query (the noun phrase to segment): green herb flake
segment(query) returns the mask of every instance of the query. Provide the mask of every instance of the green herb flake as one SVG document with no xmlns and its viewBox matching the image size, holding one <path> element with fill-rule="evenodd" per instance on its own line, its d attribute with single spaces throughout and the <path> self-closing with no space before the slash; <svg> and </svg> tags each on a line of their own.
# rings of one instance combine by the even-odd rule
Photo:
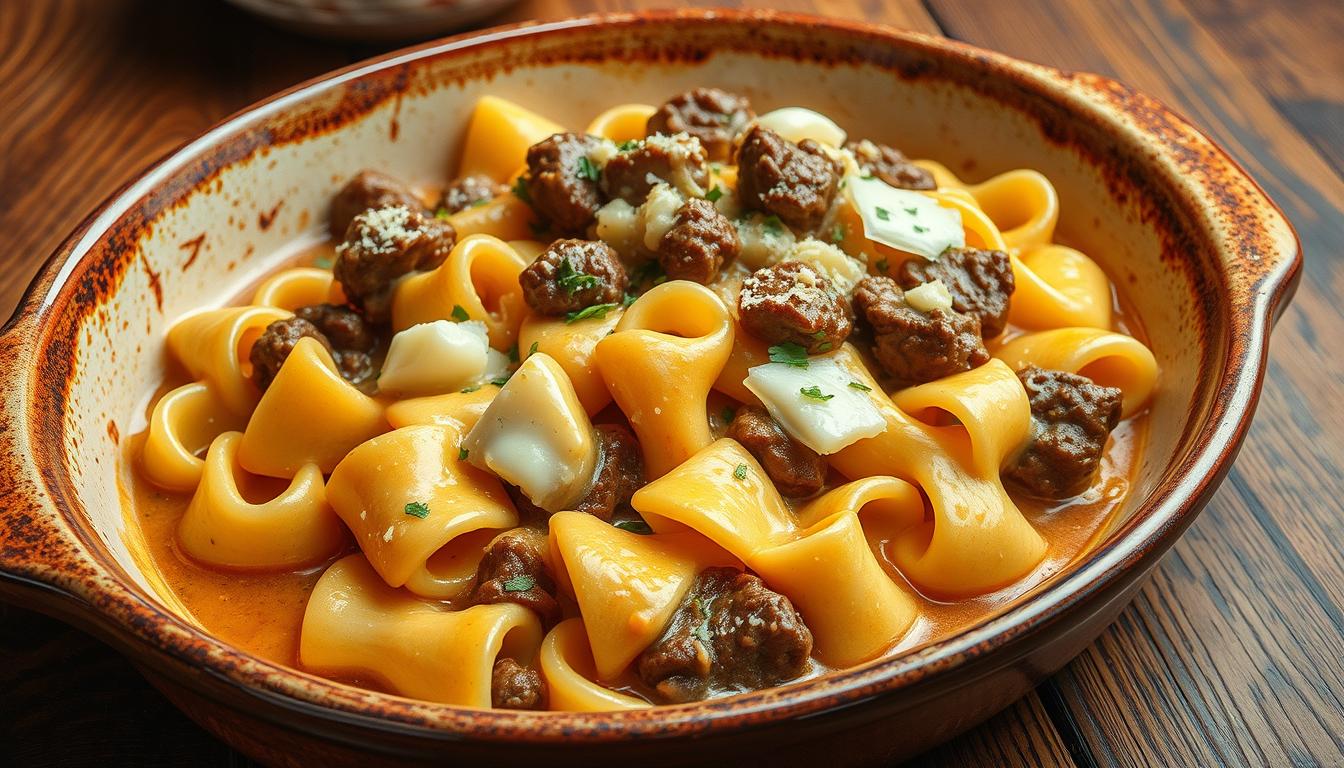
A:
<svg viewBox="0 0 1344 768">
<path fill-rule="evenodd" d="M 870 181 L 875 179 L 875 176 L 871 173 L 864 173 L 860 178 L 864 181 Z"/>
<path fill-rule="evenodd" d="M 632 285 L 641 285 L 647 282 L 657 285 L 666 280 L 666 276 L 660 263 L 656 260 L 650 260 L 637 268 L 630 274 L 630 281 Z"/>
<path fill-rule="evenodd" d="M 818 386 L 814 385 L 809 387 L 804 387 L 800 389 L 800 393 L 807 398 L 824 402 L 834 398 L 834 394 L 826 394 L 822 392 Z"/>
<path fill-rule="evenodd" d="M 640 298 L 635 294 L 630 293 L 626 293 L 622 300 L 622 308 L 628 308 Z"/>
<path fill-rule="evenodd" d="M 710 630 L 710 623 L 711 617 L 703 602 L 698 596 L 693 599 L 693 605 L 697 612 L 699 619 L 693 631 L 694 637 L 708 649 L 712 643 L 712 636 Z"/>
<path fill-rule="evenodd" d="M 865 392 L 869 392 L 873 389 L 857 381 L 851 381 L 847 384 L 850 388 Z"/>
<path fill-rule="evenodd" d="M 508 350 L 508 357 L 511 363 L 516 364 L 520 361 L 520 356 L 518 344 L 514 343 Z"/>
<path fill-rule="evenodd" d="M 717 202 L 724 195 L 722 190 L 718 185 L 714 185 L 705 195 L 705 199 L 712 203 Z"/>
<path fill-rule="evenodd" d="M 480 385 L 471 385 L 460 390 L 460 392 L 466 394 L 475 392 L 481 389 Z"/>
<path fill-rule="evenodd" d="M 600 278 L 574 269 L 568 257 L 563 257 L 558 267 L 555 280 L 558 286 L 571 295 L 581 290 L 585 290 L 597 287 L 600 283 Z"/>
<path fill-rule="evenodd" d="M 466 310 L 459 305 L 454 305 L 451 311 L 451 317 L 456 322 L 464 322 L 469 321 L 470 317 Z"/>
<path fill-rule="evenodd" d="M 622 152 L 628 152 L 639 148 L 644 143 L 640 140 L 636 139 L 631 139 L 619 143 L 617 146 L 618 150 Z"/>
<path fill-rule="evenodd" d="M 888 271 L 889 264 L 887 259 L 884 258 L 879 260 L 874 264 L 880 273 L 886 274 Z"/>
<path fill-rule="evenodd" d="M 483 198 L 472 202 L 471 205 L 472 208 L 478 208 L 483 207 L 491 202 L 493 198 Z"/>
<path fill-rule="evenodd" d="M 578 167 L 575 175 L 578 178 L 596 182 L 600 179 L 601 172 L 597 165 L 592 162 L 587 156 L 581 156 L 578 161 Z"/>
<path fill-rule="evenodd" d="M 528 224 L 530 230 L 535 237 L 539 239 L 544 237 L 548 230 L 548 225 L 539 221 L 533 221 Z"/>
<path fill-rule="evenodd" d="M 577 311 L 566 314 L 565 321 L 568 324 L 588 319 L 604 319 L 607 313 L 619 306 L 615 303 L 606 303 L 593 305 Z"/>
<path fill-rule="evenodd" d="M 717 174 L 721 173 L 723 168 L 722 163 L 714 162 L 710 163 L 709 167 L 712 173 Z"/>
<path fill-rule="evenodd" d="M 748 472 L 748 467 L 744 464 L 738 464 L 734 470 L 733 473 L 734 478 L 740 481 L 746 479 Z"/>
<path fill-rule="evenodd" d="M 913 228 L 915 232 L 920 234 L 925 233 L 929 231 L 927 227 L 922 226 L 918 225 L 914 225 Z"/>
<path fill-rule="evenodd" d="M 912 216 L 917 216 L 919 212 L 918 208 L 912 207 L 910 208 L 904 208 L 905 212 Z"/>
<path fill-rule="evenodd" d="M 833 345 L 831 341 L 824 341 L 817 345 L 817 351 L 823 353 L 831 350 Z"/>
<path fill-rule="evenodd" d="M 459 461 L 467 461 L 469 454 L 469 450 L 464 447 L 460 447 L 458 454 Z"/>
<path fill-rule="evenodd" d="M 521 574 L 502 581 L 502 585 L 503 591 L 511 593 L 531 591 L 536 585 L 536 580 L 531 574 Z"/>
<path fill-rule="evenodd" d="M 314 260 L 314 266 L 320 269 L 330 269 L 333 267 L 334 263 L 333 259 L 329 257 L 322 257 Z"/>
<path fill-rule="evenodd" d="M 772 214 L 763 219 L 763 226 L 768 233 L 774 235 L 778 235 L 782 233 L 784 225 L 781 220 L 777 215 Z"/>
<path fill-rule="evenodd" d="M 735 416 L 735 410 L 730 406 L 725 406 L 720 413 L 720 419 L 725 424 L 731 423 Z"/>
<path fill-rule="evenodd" d="M 405 514 L 422 520 L 427 518 L 430 512 L 429 506 L 423 502 L 410 502 L 405 505 L 404 510 Z"/>
<path fill-rule="evenodd" d="M 644 520 L 617 520 L 612 523 L 613 526 L 621 530 L 641 535 L 649 535 L 653 533 L 651 528 Z"/>
<path fill-rule="evenodd" d="M 526 203 L 531 203 L 527 179 L 523 176 L 519 176 L 516 180 L 512 188 L 512 194 L 520 200 Z"/>
<path fill-rule="evenodd" d="M 804 368 L 808 367 L 806 349 L 797 343 L 791 342 L 785 342 L 781 344 L 769 347 L 768 352 L 770 361 L 776 363 L 782 363 L 793 367 Z"/>
<path fill-rule="evenodd" d="M 875 213 L 878 219 L 882 221 L 890 221 L 890 214 L 888 210 L 882 207 L 878 206 L 875 209 Z"/>
<path fill-rule="evenodd" d="M 528 357 L 538 352 L 539 342 L 534 341 L 530 346 L 528 352 Z"/>
<path fill-rule="evenodd" d="M 831 243 L 840 243 L 846 238 L 846 227 L 842 224 L 836 224 L 832 230 L 830 236 Z"/>
<path fill-rule="evenodd" d="M 490 383 L 495 386 L 499 387 L 503 387 L 509 381 L 509 377 L 505 376 L 503 377 L 499 377 L 491 380 Z"/>
<path fill-rule="evenodd" d="M 436 219 L 445 220 L 451 215 L 447 208 L 441 206 L 435 211 L 434 215 Z"/>
</svg>

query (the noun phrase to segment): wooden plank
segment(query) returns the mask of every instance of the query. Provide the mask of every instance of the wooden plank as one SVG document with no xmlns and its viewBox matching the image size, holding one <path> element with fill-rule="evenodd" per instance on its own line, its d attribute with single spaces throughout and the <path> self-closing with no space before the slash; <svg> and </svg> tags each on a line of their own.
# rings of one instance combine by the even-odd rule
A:
<svg viewBox="0 0 1344 768">
<path fill-rule="evenodd" d="M 1344 443 L 1344 417 L 1337 405 L 1344 394 L 1344 366 L 1333 351 L 1344 325 L 1336 299 L 1344 279 L 1344 184 L 1332 166 L 1275 106 L 1295 92 L 1333 100 L 1340 82 L 1293 90 L 1302 68 L 1339 60 L 1335 42 L 1344 27 L 1339 14 L 1303 13 L 1303 18 L 1328 25 L 1305 34 L 1278 19 L 1266 29 L 1215 18 L 1206 29 L 1202 18 L 1174 0 L 1056 4 L 1039 0 L 1008 4 L 966 4 L 936 0 L 930 6 L 948 35 L 1060 67 L 1114 75 L 1175 105 L 1237 156 L 1280 203 L 1298 228 L 1309 258 L 1302 289 L 1276 333 L 1267 387 L 1255 425 L 1229 481 L 1116 625 L 1055 682 L 1099 764 L 1339 764 L 1344 758 L 1344 558 L 1336 544 L 1344 533 L 1344 482 L 1339 453 Z M 1214 4 L 1193 0 L 1193 8 L 1216 17 Z M 1330 143 L 1328 132 L 1312 136 L 1317 143 Z"/>
</svg>

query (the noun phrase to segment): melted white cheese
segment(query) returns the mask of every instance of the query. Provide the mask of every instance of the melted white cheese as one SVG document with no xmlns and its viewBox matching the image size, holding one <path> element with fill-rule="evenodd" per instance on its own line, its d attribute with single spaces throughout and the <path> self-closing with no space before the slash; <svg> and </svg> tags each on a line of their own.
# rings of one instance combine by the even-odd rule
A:
<svg viewBox="0 0 1344 768">
<path fill-rule="evenodd" d="M 874 177 L 865 178 L 856 174 L 847 177 L 846 189 L 852 203 L 861 216 L 866 238 L 935 261 L 948 247 L 964 247 L 965 236 L 960 213 L 953 209 L 943 207 L 933 198 L 919 192 L 894 188 Z"/>
<path fill-rule="evenodd" d="M 837 452 L 859 440 L 880 434 L 887 425 L 872 399 L 872 393 L 849 385 L 860 380 L 830 356 L 809 358 L 807 368 L 801 368 L 782 363 L 771 363 L 750 368 L 743 384 L 760 399 L 774 419 L 792 436 L 819 454 L 826 455 Z M 818 396 L 809 398 L 804 389 Z"/>
<path fill-rule="evenodd" d="M 951 311 L 953 302 L 950 292 L 940 279 L 936 279 L 905 291 L 905 297 L 910 306 L 924 314 L 936 309 Z"/>
<path fill-rule="evenodd" d="M 784 107 L 760 116 L 756 121 L 762 126 L 774 131 L 787 140 L 797 143 L 805 139 L 811 139 L 825 145 L 838 148 L 843 146 L 847 136 L 845 131 L 829 118 L 819 112 L 799 107 Z"/>
<path fill-rule="evenodd" d="M 456 323 L 445 320 L 415 325 L 396 333 L 392 338 L 378 383 L 379 391 L 402 396 L 422 396 L 456 391 L 480 381 L 486 375 L 489 348 L 486 325 L 479 321 Z"/>
</svg>

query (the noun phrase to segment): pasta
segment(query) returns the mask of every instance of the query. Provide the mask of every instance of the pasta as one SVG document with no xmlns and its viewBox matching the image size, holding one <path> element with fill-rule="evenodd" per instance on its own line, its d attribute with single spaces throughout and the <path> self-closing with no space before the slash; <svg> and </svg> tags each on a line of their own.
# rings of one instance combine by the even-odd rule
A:
<svg viewBox="0 0 1344 768">
<path fill-rule="evenodd" d="M 177 320 L 165 339 L 173 364 L 129 453 L 132 496 L 170 604 L 285 663 L 349 683 L 449 705 L 526 710 L 615 711 L 734 695 L 902 654 L 955 634 L 1046 582 L 1085 553 L 1124 501 L 1161 370 L 1099 261 L 1061 240 L 1060 196 L 1045 174 L 1022 168 L 970 183 L 933 160 L 911 160 L 813 110 L 789 105 L 758 116 L 742 95 L 694 88 L 661 105 L 613 105 L 577 133 L 497 96 L 481 97 L 467 121 L 457 175 L 441 189 L 416 189 L 369 170 L 336 192 L 328 225 L 337 237 L 260 282 L 245 305 L 203 310 Z"/>
</svg>

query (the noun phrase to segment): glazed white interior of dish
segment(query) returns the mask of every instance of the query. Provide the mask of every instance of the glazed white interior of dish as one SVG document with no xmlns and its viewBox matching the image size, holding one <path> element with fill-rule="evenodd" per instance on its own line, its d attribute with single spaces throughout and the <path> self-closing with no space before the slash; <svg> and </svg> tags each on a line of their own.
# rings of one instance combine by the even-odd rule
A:
<svg viewBox="0 0 1344 768">
<path fill-rule="evenodd" d="M 759 112 L 783 106 L 807 106 L 831 116 L 852 135 L 889 142 L 912 156 L 939 160 L 971 182 L 1017 167 L 1037 168 L 1055 184 L 1061 201 L 1060 238 L 1097 259 L 1138 312 L 1163 374 L 1154 400 L 1151 437 L 1122 517 L 1131 514 L 1164 473 L 1187 423 L 1200 369 L 1198 322 L 1186 273 L 1163 261 L 1161 238 L 1141 217 L 1139 201 L 1115 199 L 1101 175 L 1072 148 L 1047 142 L 1034 119 L 972 91 L 933 79 L 908 81 L 874 66 L 828 66 L 725 52 L 694 64 L 634 65 L 627 63 L 522 67 L 489 77 L 459 80 L 460 67 L 492 61 L 508 52 L 498 49 L 427 64 L 414 78 L 422 85 L 335 129 L 261 151 L 223 169 L 214 180 L 162 215 L 139 245 L 140 255 L 111 299 L 86 320 L 78 342 L 76 372 L 66 410 L 68 459 L 74 487 L 96 530 L 117 562 L 148 593 L 156 580 L 143 571 L 149 559 L 133 554 L 138 533 L 129 529 L 119 488 L 118 449 L 112 434 L 125 438 L 144 429 L 150 395 L 165 371 L 164 333 L 182 314 L 231 302 L 263 273 L 276 267 L 297 244 L 321 236 L 331 194 L 356 171 L 372 167 L 416 183 L 445 182 L 454 170 L 471 105 L 479 95 L 493 94 L 522 104 L 576 130 L 601 110 L 623 102 L 658 103 L 690 86 L 713 85 L 747 94 Z M 288 113 L 334 105 L 341 88 L 299 92 L 222 128 L 184 150 L 184 164 L 211 142 Z M 1120 152 L 1159 176 L 1167 173 L 1129 133 L 1115 131 Z M 162 288 L 162 309 L 155 304 L 154 275 Z M 191 242 L 204 236 L 194 262 Z"/>
</svg>

